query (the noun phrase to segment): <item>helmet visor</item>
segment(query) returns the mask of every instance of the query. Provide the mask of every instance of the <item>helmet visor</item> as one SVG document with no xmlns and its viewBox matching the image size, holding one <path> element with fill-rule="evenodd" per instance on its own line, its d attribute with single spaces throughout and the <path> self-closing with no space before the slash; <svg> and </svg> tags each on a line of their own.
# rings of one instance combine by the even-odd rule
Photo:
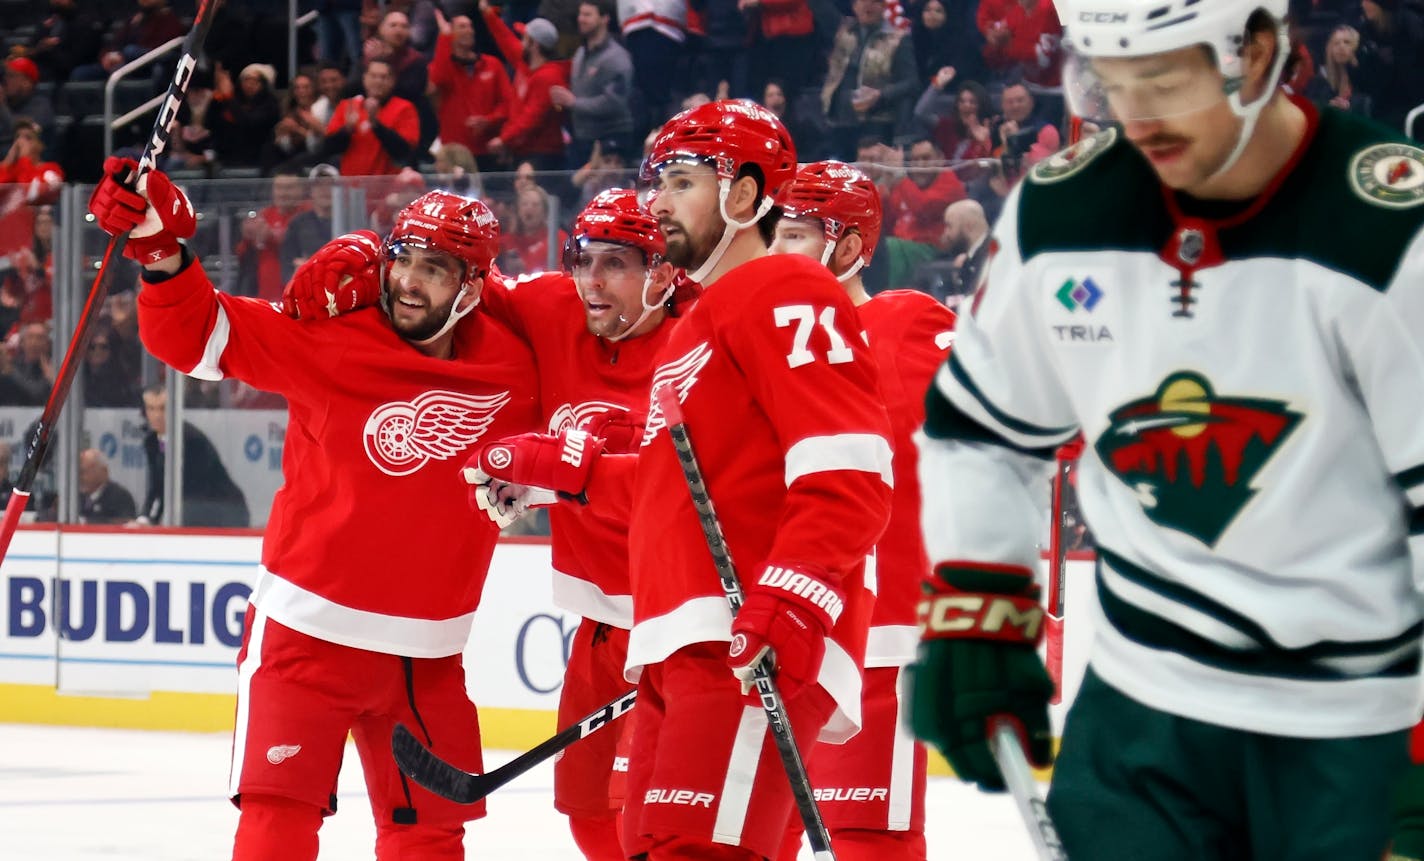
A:
<svg viewBox="0 0 1424 861">
<path fill-rule="evenodd" d="M 1205 45 L 1168 52 L 1132 57 L 1086 56 L 1070 49 L 1066 53 L 1063 75 L 1064 94 L 1070 110 L 1080 118 L 1100 123 L 1163 120 L 1184 117 L 1213 107 L 1226 101 L 1230 88 Z"/>
</svg>

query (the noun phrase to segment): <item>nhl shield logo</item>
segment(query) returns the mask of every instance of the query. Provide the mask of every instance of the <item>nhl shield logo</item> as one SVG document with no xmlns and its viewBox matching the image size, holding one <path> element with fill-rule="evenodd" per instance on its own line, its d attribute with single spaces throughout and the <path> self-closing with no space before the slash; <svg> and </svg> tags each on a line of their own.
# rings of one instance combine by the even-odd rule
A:
<svg viewBox="0 0 1424 861">
<path fill-rule="evenodd" d="M 1390 208 L 1403 209 L 1412 207 L 1424 202 L 1424 150 L 1412 145 L 1400 143 L 1385 143 L 1368 147 L 1355 155 L 1350 166 L 1350 181 L 1352 189 L 1361 197 L 1369 202 Z"/>
</svg>

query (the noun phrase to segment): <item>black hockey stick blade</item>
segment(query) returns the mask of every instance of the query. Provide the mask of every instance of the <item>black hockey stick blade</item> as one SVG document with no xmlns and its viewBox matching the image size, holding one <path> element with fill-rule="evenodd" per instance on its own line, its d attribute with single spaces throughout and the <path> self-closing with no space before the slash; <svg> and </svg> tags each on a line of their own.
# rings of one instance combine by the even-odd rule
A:
<svg viewBox="0 0 1424 861">
<path fill-rule="evenodd" d="M 392 751 L 395 761 L 402 772 L 432 793 L 460 804 L 473 804 L 579 740 L 600 730 L 612 723 L 632 709 L 636 700 L 636 691 L 629 691 L 525 753 L 498 768 L 483 774 L 466 771 L 440 758 L 418 739 L 402 724 L 397 724 L 392 735 Z"/>
</svg>

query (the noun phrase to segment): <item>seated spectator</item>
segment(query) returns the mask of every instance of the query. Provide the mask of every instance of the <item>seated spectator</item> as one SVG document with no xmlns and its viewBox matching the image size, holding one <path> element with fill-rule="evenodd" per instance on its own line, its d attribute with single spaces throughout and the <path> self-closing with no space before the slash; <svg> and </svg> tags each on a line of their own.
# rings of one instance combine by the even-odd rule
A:
<svg viewBox="0 0 1424 861">
<path fill-rule="evenodd" d="M 169 146 L 158 162 L 164 171 L 179 169 L 194 170 L 209 167 L 211 157 L 216 159 L 216 151 L 211 149 L 212 134 L 207 125 L 207 113 L 213 104 L 214 86 L 214 72 L 200 65 L 193 73 L 177 116 L 177 127 L 170 137 Z"/>
<path fill-rule="evenodd" d="M 943 214 L 949 205 L 966 197 L 965 187 L 953 171 L 943 169 L 943 155 L 930 140 L 918 140 L 910 146 L 907 175 L 893 186 L 890 197 L 890 207 L 886 212 L 887 220 L 893 219 L 892 236 L 909 241 L 933 245 L 943 231 Z"/>
<path fill-rule="evenodd" d="M 989 95 L 982 85 L 972 80 L 963 81 L 952 93 L 948 86 L 957 74 L 953 67 L 944 67 L 936 73 L 915 107 L 915 116 L 922 129 L 926 131 L 950 162 L 992 157 L 993 147 L 989 120 L 990 112 Z"/>
<path fill-rule="evenodd" d="M 1019 174 L 1061 148 L 1061 137 L 1056 126 L 1039 116 L 1034 97 L 1025 83 L 1017 83 L 1005 87 L 1001 95 L 1001 115 L 994 131 L 995 149 L 994 154 L 1003 160 L 1009 174 Z"/>
<path fill-rule="evenodd" d="M 946 66 L 956 69 L 963 80 L 981 80 L 984 74 L 982 51 L 984 40 L 976 28 L 963 26 L 963 22 L 950 20 L 947 0 L 923 0 L 912 15 L 911 31 L 919 80 L 929 80 Z"/>
<path fill-rule="evenodd" d="M 40 22 L 24 54 L 39 67 L 40 79 L 61 84 L 69 80 L 72 72 L 78 65 L 89 61 L 98 55 L 105 26 L 90 9 L 81 10 L 75 0 L 49 0 L 51 13 Z"/>
<path fill-rule="evenodd" d="M 1407 113 L 1424 99 L 1424 75 L 1419 74 L 1424 57 L 1424 12 L 1413 4 L 1396 0 L 1360 0 L 1360 18 L 1354 23 L 1361 39 L 1357 53 L 1359 67 L 1354 87 L 1371 99 L 1373 118 L 1399 131 Z"/>
<path fill-rule="evenodd" d="M 412 38 L 410 20 L 404 12 L 387 6 L 374 36 L 365 41 L 363 56 L 367 64 L 374 60 L 385 60 L 389 65 L 393 77 L 392 94 L 411 103 L 419 116 L 419 151 L 423 152 L 437 135 L 438 123 L 433 109 L 427 96 L 428 74 L 428 59 L 411 44 Z"/>
<path fill-rule="evenodd" d="M 1351 78 L 1359 66 L 1357 55 L 1360 43 L 1359 32 L 1347 25 L 1340 25 L 1332 31 L 1326 43 L 1323 62 L 1308 80 L 1302 94 L 1320 107 L 1327 105 L 1343 110 L 1369 116 L 1370 100 L 1366 94 L 1357 90 Z"/>
<path fill-rule="evenodd" d="M 128 19 L 104 41 L 97 63 L 88 63 L 75 68 L 71 78 L 75 80 L 104 80 L 121 65 L 133 60 L 173 39 L 186 36 L 188 29 L 170 7 L 167 0 L 137 0 L 139 11 Z"/>
<path fill-rule="evenodd" d="M 272 134 L 264 151 L 263 166 L 268 172 L 280 164 L 293 169 L 304 169 L 313 163 L 320 148 L 330 116 L 329 112 L 324 116 L 317 114 L 313 109 L 319 96 L 314 75 L 300 71 L 291 80 L 288 94 L 284 101 L 281 116 L 272 130 Z"/>
<path fill-rule="evenodd" d="M 108 461 L 98 449 L 89 448 L 80 453 L 77 473 L 78 489 L 80 493 L 79 522 L 83 524 L 124 524 L 136 519 L 137 511 L 133 496 L 123 487 L 111 481 Z"/>
<path fill-rule="evenodd" d="M 234 88 L 229 74 L 220 67 L 216 70 L 213 102 L 205 113 L 206 128 L 211 132 L 208 149 L 222 166 L 255 168 L 262 164 L 263 154 L 281 114 L 281 109 L 273 89 L 276 73 L 271 65 L 253 63 L 244 67 L 239 74 L 238 85 Z"/>
<path fill-rule="evenodd" d="M 969 296 L 977 287 L 988 257 L 990 226 L 982 206 L 974 200 L 965 199 L 957 201 L 946 208 L 943 214 L 943 229 L 935 244 L 938 250 L 955 268 L 955 277 L 947 287 L 945 295 L 938 297 L 953 309 L 958 301 L 949 301 L 951 297 Z"/>
<path fill-rule="evenodd" d="M 854 17 L 846 20 L 836 34 L 829 58 L 826 78 L 821 90 L 821 106 L 835 140 L 836 157 L 848 160 L 853 157 L 857 141 L 864 136 L 874 137 L 885 143 L 892 143 L 898 126 L 909 117 L 910 100 L 919 87 L 912 41 L 885 19 L 885 0 L 853 0 Z"/>
<path fill-rule="evenodd" d="M 48 397 L 55 380 L 55 365 L 53 359 L 53 347 L 49 321 L 32 321 L 21 325 L 18 336 L 18 343 L 11 372 L 11 376 L 20 389 L 24 405 L 42 405 Z"/>
<path fill-rule="evenodd" d="M 329 164 L 319 164 L 310 170 L 305 188 L 310 200 L 310 208 L 293 215 L 287 225 L 280 247 L 282 275 L 281 280 L 284 285 L 300 265 L 319 248 L 333 238 L 333 193 L 338 171 Z"/>
<path fill-rule="evenodd" d="M 559 35 L 553 24 L 546 19 L 536 18 L 525 25 L 522 37 L 516 37 L 486 0 L 480 0 L 481 14 L 505 60 L 514 69 L 513 88 L 516 98 L 511 114 L 498 136 L 489 141 L 489 152 L 501 158 L 504 163 L 531 162 L 541 170 L 562 170 L 566 164 L 562 125 L 562 111 L 553 103 L 551 94 L 554 87 L 568 87 L 569 63 L 556 57 Z"/>
<path fill-rule="evenodd" d="M 489 142 L 498 137 L 513 108 L 514 90 L 502 64 L 496 57 L 478 52 L 473 22 L 468 16 L 458 15 L 448 21 L 437 12 L 440 31 L 435 48 L 435 55 L 429 65 L 430 94 L 436 105 L 439 135 L 442 144 L 458 144 L 467 147 L 483 170 L 497 170 L 497 157 L 490 152 Z"/>
<path fill-rule="evenodd" d="M 248 527 L 250 520 L 245 496 L 232 480 L 219 454 L 208 437 L 190 423 L 183 422 L 183 463 L 180 484 L 182 500 L 181 527 Z M 147 426 L 143 443 L 148 462 L 146 499 L 137 521 L 145 525 L 161 524 L 164 510 L 164 472 L 166 467 L 167 393 L 163 384 L 148 387 L 143 393 L 144 416 Z"/>
<path fill-rule="evenodd" d="M 85 405 L 91 407 L 136 407 L 141 404 L 139 378 L 140 368 L 128 366 L 122 353 L 115 349 L 116 340 L 111 322 L 101 319 L 91 334 L 84 359 L 83 369 L 83 392 Z"/>
<path fill-rule="evenodd" d="M 1060 79 L 1062 27 L 1051 0 L 980 0 L 977 16 L 977 25 L 985 40 L 982 55 L 994 82 L 1026 80 L 1042 86 L 1058 86 Z"/>
<path fill-rule="evenodd" d="M 31 205 L 49 204 L 57 200 L 64 181 L 64 174 L 58 163 L 43 161 L 45 146 L 41 136 L 41 126 L 27 117 L 15 121 L 13 141 L 8 151 L 0 162 L 0 186 L 9 185 L 20 186 L 17 190 L 22 196 L 24 203 Z"/>
<path fill-rule="evenodd" d="M 364 94 L 340 101 L 328 125 L 320 156 L 325 161 L 340 154 L 339 170 L 343 176 L 394 175 L 414 158 L 420 131 L 420 122 L 415 106 L 406 99 L 393 95 L 394 78 L 390 63 L 383 59 L 368 62 L 363 77 Z"/>
<path fill-rule="evenodd" d="M 285 282 L 281 249 L 288 225 L 293 217 L 309 208 L 300 177 L 295 172 L 285 171 L 273 177 L 271 187 L 271 204 L 243 219 L 240 229 L 241 238 L 235 249 L 238 260 L 238 279 L 233 291 L 235 295 L 250 296 L 279 303 Z"/>
<path fill-rule="evenodd" d="M 4 86 L 3 90 L 5 105 L 11 118 L 12 127 L 22 118 L 27 118 L 38 125 L 43 135 L 51 137 L 55 128 L 55 111 L 50 97 L 36 90 L 40 75 L 36 64 L 27 57 L 15 57 L 6 61 L 3 80 Z"/>
<path fill-rule="evenodd" d="M 478 166 L 473 155 L 468 148 L 458 144 L 445 144 L 435 153 L 435 166 L 438 179 L 437 187 L 463 196 L 483 199 L 485 195 Z"/>
<path fill-rule="evenodd" d="M 0 279 L 0 338 L 26 323 L 50 321 L 53 315 L 52 289 L 53 277 L 53 245 L 54 223 L 52 208 L 46 205 L 29 208 L 27 213 L 16 213 L 15 217 L 28 213 L 33 240 L 28 246 L 20 247 L 8 255 L 8 269 Z M 14 227 L 13 223 L 7 222 L 7 226 Z"/>
<path fill-rule="evenodd" d="M 501 234 L 501 251 L 513 251 L 522 260 L 522 267 L 525 272 L 539 272 L 557 268 L 559 255 L 567 241 L 567 234 L 562 230 L 558 230 L 551 249 L 550 197 L 544 189 L 535 185 L 524 188 L 517 193 L 513 229 Z"/>
<path fill-rule="evenodd" d="M 617 140 L 596 142 L 588 161 L 571 175 L 571 182 L 579 191 L 577 209 L 581 210 L 596 196 L 603 191 L 615 187 L 632 187 L 636 180 L 634 172 L 630 170 L 622 148 L 622 143 Z"/>
</svg>

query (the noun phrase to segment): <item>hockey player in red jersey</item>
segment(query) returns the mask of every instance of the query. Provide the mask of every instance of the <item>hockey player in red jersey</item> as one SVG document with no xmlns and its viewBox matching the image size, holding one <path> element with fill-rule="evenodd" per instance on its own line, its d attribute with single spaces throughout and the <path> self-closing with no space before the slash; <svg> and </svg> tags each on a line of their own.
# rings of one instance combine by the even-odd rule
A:
<svg viewBox="0 0 1424 861">
<path fill-rule="evenodd" d="M 955 320 L 953 313 L 925 293 L 896 289 L 869 296 L 859 273 L 873 256 L 881 229 L 881 198 L 872 180 L 854 166 L 832 160 L 804 165 L 778 198 L 782 211 L 770 250 L 774 254 L 801 254 L 818 260 L 836 276 L 857 309 L 864 335 L 879 368 L 879 382 L 894 433 L 894 492 L 890 522 L 875 549 L 876 600 L 866 647 L 861 732 L 839 749 L 823 747 L 810 757 L 808 768 L 839 861 L 872 861 L 925 859 L 924 818 L 927 754 L 905 727 L 898 687 L 902 669 L 915 658 L 920 579 L 929 566 L 920 533 L 916 450 L 910 437 L 924 420 L 924 393 L 948 353 Z"/>
<path fill-rule="evenodd" d="M 452 461 L 485 436 L 493 438 L 535 425 L 535 394 L 528 389 L 529 352 L 516 336 L 484 315 L 466 316 L 478 300 L 498 242 L 497 220 L 483 204 L 436 191 L 402 209 L 384 247 L 381 309 L 367 308 L 326 326 L 302 326 L 269 303 L 219 294 L 182 238 L 191 236 L 196 222 L 189 201 L 161 172 L 149 172 L 135 193 L 126 184 L 135 164 L 111 159 L 89 207 L 110 234 L 132 229 L 125 253 L 144 266 L 139 312 L 141 336 L 149 351 L 177 370 L 208 381 L 234 377 L 285 396 L 290 406 L 282 488 L 275 496 L 238 660 L 239 686 L 230 793 L 241 810 L 233 854 L 234 861 L 316 859 L 321 819 L 334 811 L 336 781 L 348 732 L 354 736 L 377 821 L 377 858 L 462 859 L 464 821 L 484 815 L 483 805 L 458 806 L 405 781 L 390 756 L 390 730 L 403 721 L 463 769 L 482 768 L 476 709 L 467 697 L 461 657 L 497 535 L 494 525 L 469 513 Z M 318 279 L 348 258 L 368 258 L 376 235 L 366 232 L 335 239 L 303 266 Z M 329 280 L 327 313 L 361 302 L 352 285 Z"/>
<path fill-rule="evenodd" d="M 631 508 L 630 554 L 634 617 L 626 675 L 638 681 L 639 702 L 630 759 L 623 832 L 630 856 L 652 859 L 749 859 L 775 857 L 791 816 L 792 796 L 759 703 L 747 694 L 754 665 L 769 658 L 800 744 L 850 738 L 860 724 L 860 670 L 872 597 L 864 584 L 864 562 L 887 521 L 892 486 L 890 427 L 876 387 L 874 362 L 860 334 L 854 306 L 825 267 L 798 256 L 767 256 L 773 196 L 795 175 L 794 147 L 780 120 L 752 102 L 724 100 L 691 109 L 671 119 L 656 137 L 644 174 L 653 184 L 649 205 L 667 242 L 668 259 L 705 287 L 702 298 L 676 325 L 659 356 L 652 386 L 674 385 L 748 598 L 733 621 L 660 411 L 654 403 L 637 458 L 607 454 L 601 438 L 578 432 L 507 439 L 484 447 L 478 464 L 498 479 Z"/>
<path fill-rule="evenodd" d="M 596 196 L 575 220 L 565 262 L 567 270 L 511 281 L 487 291 L 486 310 L 509 323 L 533 348 L 540 382 L 541 411 L 551 435 L 573 428 L 597 428 L 610 452 L 635 452 L 641 439 L 655 357 L 672 329 L 670 318 L 675 269 L 663 261 L 666 247 L 655 219 L 640 207 L 634 190 L 611 189 Z M 628 573 L 628 520 L 592 500 L 589 505 L 554 505 L 550 510 L 555 604 L 583 617 L 572 643 L 560 697 L 559 725 L 564 727 L 630 688 L 623 675 L 634 612 Z M 626 857 L 619 840 L 617 813 L 622 797 L 612 800 L 609 791 L 621 732 L 602 732 L 569 747 L 555 763 L 555 807 L 568 816 L 574 840 L 589 861 L 620 861 Z M 508 523 L 527 501 L 500 496 L 481 472 L 471 470 L 477 504 L 502 526 Z M 625 735 L 631 718 L 618 727 Z"/>
</svg>

